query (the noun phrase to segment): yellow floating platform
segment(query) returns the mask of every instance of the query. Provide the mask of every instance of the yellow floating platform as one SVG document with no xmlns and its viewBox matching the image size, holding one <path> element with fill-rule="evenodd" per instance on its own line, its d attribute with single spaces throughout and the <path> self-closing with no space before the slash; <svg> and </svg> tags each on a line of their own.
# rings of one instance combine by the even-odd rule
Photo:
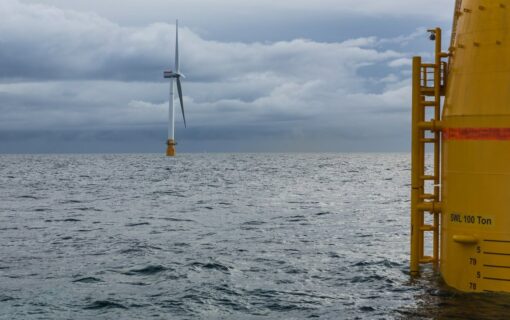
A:
<svg viewBox="0 0 510 320">
<path fill-rule="evenodd" d="M 431 30 L 436 39 L 436 61 L 430 65 L 423 64 L 418 56 L 413 62 L 413 151 L 411 273 L 418 274 L 420 263 L 433 263 L 439 270 L 447 284 L 462 291 L 473 292 L 495 291 L 510 292 L 510 0 L 464 0 L 456 2 L 451 48 L 446 54 L 441 51 L 440 29 Z M 434 144 L 434 172 L 429 174 L 425 170 L 425 147 L 427 143 Z M 425 251 L 425 232 L 433 232 L 432 254 L 426 256 Z M 433 113 L 435 118 L 426 120 L 426 115 Z M 429 212 L 433 218 L 426 217 Z"/>
</svg>

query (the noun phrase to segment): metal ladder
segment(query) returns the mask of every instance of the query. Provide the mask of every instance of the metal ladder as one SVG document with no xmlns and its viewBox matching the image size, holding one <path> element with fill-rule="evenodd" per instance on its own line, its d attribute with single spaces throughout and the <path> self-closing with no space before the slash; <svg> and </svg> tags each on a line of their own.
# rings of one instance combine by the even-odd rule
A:
<svg viewBox="0 0 510 320">
<path fill-rule="evenodd" d="M 441 141 L 441 99 L 445 94 L 448 65 L 443 59 L 451 55 L 442 52 L 441 45 L 441 29 L 437 28 L 429 31 L 433 40 L 435 39 L 435 60 L 433 64 L 422 63 L 421 57 L 413 57 L 412 132 L 412 154 L 411 183 L 412 187 L 411 198 L 411 263 L 410 272 L 414 275 L 419 274 L 421 264 L 431 263 L 436 269 L 439 264 L 439 243 L 441 204 L 440 193 L 440 163 Z M 426 145 L 433 145 L 433 167 L 432 172 L 427 172 L 425 159 L 427 152 Z M 431 232 L 433 241 L 432 248 L 432 255 L 425 255 L 425 232 Z M 431 223 L 425 224 L 425 212 L 433 215 Z M 426 116 L 433 114 L 432 118 L 427 120 Z"/>
</svg>

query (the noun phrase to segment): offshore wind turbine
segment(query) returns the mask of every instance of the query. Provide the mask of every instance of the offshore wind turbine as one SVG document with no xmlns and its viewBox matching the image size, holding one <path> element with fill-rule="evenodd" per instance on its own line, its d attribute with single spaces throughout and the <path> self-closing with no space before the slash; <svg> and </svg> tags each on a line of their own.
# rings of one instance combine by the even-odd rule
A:
<svg viewBox="0 0 510 320">
<path fill-rule="evenodd" d="M 181 79 L 186 77 L 180 72 L 179 50 L 178 41 L 178 20 L 176 20 L 176 31 L 175 54 L 175 67 L 174 71 L 170 70 L 164 70 L 164 79 L 170 79 L 170 86 L 169 109 L 169 116 L 168 135 L 166 156 L 175 156 L 175 127 L 174 96 L 174 79 L 176 84 L 183 118 L 184 122 L 184 126 L 186 127 L 186 120 L 184 110 L 182 90 Z"/>
</svg>

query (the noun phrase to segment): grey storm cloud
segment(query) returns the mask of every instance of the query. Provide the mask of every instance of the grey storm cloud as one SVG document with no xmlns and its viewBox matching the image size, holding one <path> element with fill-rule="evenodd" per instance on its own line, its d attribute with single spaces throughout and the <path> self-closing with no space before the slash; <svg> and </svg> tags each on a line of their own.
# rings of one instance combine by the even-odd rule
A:
<svg viewBox="0 0 510 320">
<path fill-rule="evenodd" d="M 174 26 L 160 23 L 138 28 L 121 27 L 94 14 L 73 12 L 41 5 L 25 5 L 13 0 L 6 0 L 0 8 L 3 19 L 0 23 L 0 32 L 3 46 L 0 52 L 3 79 L 39 80 L 68 79 L 134 80 L 153 81 L 161 78 L 161 69 L 172 64 L 174 36 Z M 273 43 L 225 43 L 205 40 L 186 28 L 182 28 L 182 37 L 185 41 L 182 45 L 183 67 L 193 81 L 215 81 L 227 78 L 235 79 L 239 75 L 272 73 L 301 78 L 312 77 L 320 74 L 324 77 L 332 73 L 340 74 L 351 71 L 361 65 L 399 56 L 396 52 L 365 49 L 361 45 L 372 44 L 372 39 L 334 43 L 319 43 L 302 39 Z"/>
<path fill-rule="evenodd" d="M 423 36 L 424 28 L 409 30 L 396 37 L 369 36 L 330 42 L 299 38 L 272 42 L 245 42 L 209 40 L 184 22 L 181 31 L 181 67 L 187 77 L 184 84 L 185 102 L 191 128 L 184 136 L 190 139 L 223 138 L 229 132 L 230 137 L 266 137 L 268 133 L 280 137 L 325 136 L 329 133 L 348 137 L 349 132 L 363 132 L 362 136 L 399 135 L 408 123 L 408 106 L 410 101 L 409 70 L 410 57 L 417 51 L 412 47 Z M 113 128 L 164 127 L 168 102 L 168 84 L 162 80 L 162 70 L 173 66 L 174 24 L 153 22 L 142 25 L 123 26 L 94 12 L 63 9 L 70 2 L 48 1 L 38 4 L 31 1 L 3 0 L 0 4 L 0 128 L 4 130 L 69 130 L 73 129 L 102 130 Z M 377 1 L 323 0 L 322 4 L 332 6 L 333 10 L 366 16 L 380 14 L 407 15 L 410 1 L 396 1 L 384 6 Z M 253 12 L 272 6 L 277 11 L 288 10 L 292 2 L 293 10 L 307 10 L 308 3 L 304 1 L 270 3 L 264 0 L 256 4 Z M 79 2 L 75 6 L 96 4 L 105 16 L 116 14 L 96 1 Z M 412 6 L 426 16 L 428 7 L 416 1 Z M 220 5 L 229 1 L 214 0 Z M 153 1 L 164 7 L 163 1 Z M 125 3 L 140 4 L 130 0 Z"/>
</svg>

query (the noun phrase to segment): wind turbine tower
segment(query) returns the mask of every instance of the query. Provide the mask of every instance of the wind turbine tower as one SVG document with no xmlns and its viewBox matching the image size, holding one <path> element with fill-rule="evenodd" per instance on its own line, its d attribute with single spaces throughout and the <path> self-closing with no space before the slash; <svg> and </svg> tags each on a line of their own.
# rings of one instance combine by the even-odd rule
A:
<svg viewBox="0 0 510 320">
<path fill-rule="evenodd" d="M 184 110 L 182 90 L 181 82 L 181 78 L 186 78 L 180 71 L 179 53 L 178 38 L 178 20 L 176 20 L 176 32 L 175 55 L 175 67 L 174 71 L 170 70 L 164 70 L 164 79 L 170 79 L 170 85 L 169 108 L 169 120 L 168 133 L 167 148 L 166 155 L 171 157 L 175 156 L 175 128 L 174 93 L 174 81 L 176 84 L 183 118 L 184 122 L 184 126 L 186 127 L 186 120 Z"/>
</svg>

